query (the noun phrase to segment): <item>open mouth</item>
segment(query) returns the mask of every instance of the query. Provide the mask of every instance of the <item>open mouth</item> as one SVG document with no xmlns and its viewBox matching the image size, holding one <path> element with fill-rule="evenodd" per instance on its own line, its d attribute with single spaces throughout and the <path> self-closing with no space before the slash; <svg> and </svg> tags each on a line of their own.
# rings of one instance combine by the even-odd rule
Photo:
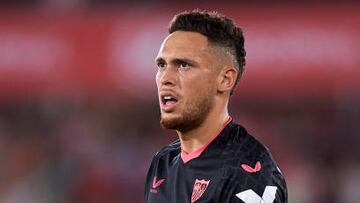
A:
<svg viewBox="0 0 360 203">
<path fill-rule="evenodd" d="M 163 111 L 168 112 L 172 111 L 175 107 L 178 101 L 178 98 L 177 98 L 171 94 L 164 94 L 162 95 L 161 96 L 161 105 L 162 103 L 161 107 Z"/>
<path fill-rule="evenodd" d="M 166 95 L 168 96 L 163 96 L 163 103 L 164 105 L 175 104 L 177 101 L 177 99 L 172 96 Z"/>
</svg>

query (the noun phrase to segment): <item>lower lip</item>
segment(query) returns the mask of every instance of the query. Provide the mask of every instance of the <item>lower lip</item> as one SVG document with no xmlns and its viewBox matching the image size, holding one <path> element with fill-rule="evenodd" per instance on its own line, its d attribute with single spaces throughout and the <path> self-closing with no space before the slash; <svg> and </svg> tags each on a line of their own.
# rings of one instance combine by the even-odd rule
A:
<svg viewBox="0 0 360 203">
<path fill-rule="evenodd" d="M 173 111 L 177 103 L 178 102 L 173 101 L 169 101 L 162 105 L 162 110 L 166 112 L 170 112 Z"/>
</svg>

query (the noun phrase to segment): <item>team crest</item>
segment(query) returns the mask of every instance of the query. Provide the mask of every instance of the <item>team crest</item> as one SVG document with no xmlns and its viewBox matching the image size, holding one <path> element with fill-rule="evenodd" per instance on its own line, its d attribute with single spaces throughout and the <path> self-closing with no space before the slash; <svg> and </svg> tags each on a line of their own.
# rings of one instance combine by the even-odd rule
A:
<svg viewBox="0 0 360 203">
<path fill-rule="evenodd" d="M 207 188 L 209 184 L 210 180 L 207 181 L 203 179 L 201 180 L 196 179 L 194 185 L 191 198 L 191 203 L 193 203 L 199 199 L 203 194 Z"/>
</svg>

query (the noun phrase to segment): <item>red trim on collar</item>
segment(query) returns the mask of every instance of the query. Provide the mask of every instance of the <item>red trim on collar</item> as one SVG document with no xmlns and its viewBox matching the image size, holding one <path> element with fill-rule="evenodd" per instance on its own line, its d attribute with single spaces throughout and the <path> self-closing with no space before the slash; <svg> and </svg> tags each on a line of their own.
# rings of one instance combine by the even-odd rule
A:
<svg viewBox="0 0 360 203">
<path fill-rule="evenodd" d="M 185 152 L 184 150 L 181 150 L 181 157 L 184 163 L 186 163 L 191 160 L 198 157 L 215 138 L 219 135 L 228 124 L 232 121 L 232 117 L 229 116 L 229 117 L 215 137 L 198 149 L 190 153 Z"/>
</svg>

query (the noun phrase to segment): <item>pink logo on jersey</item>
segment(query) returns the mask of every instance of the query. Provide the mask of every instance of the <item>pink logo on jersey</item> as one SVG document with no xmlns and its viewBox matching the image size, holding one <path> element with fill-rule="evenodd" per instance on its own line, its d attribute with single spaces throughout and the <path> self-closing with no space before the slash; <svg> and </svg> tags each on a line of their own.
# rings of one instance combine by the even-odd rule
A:
<svg viewBox="0 0 360 203">
<path fill-rule="evenodd" d="M 155 188 L 159 187 L 165 180 L 166 179 L 162 179 L 158 180 L 157 179 L 156 175 L 153 180 L 153 182 L 152 187 Z"/>
<path fill-rule="evenodd" d="M 254 167 L 254 168 L 246 164 L 242 164 L 241 167 L 246 171 L 250 173 L 255 173 L 261 170 L 261 163 L 258 161 L 257 161 Z"/>
<path fill-rule="evenodd" d="M 163 179 L 157 180 L 157 178 L 155 175 L 153 181 L 152 185 L 152 189 L 151 187 L 150 192 L 156 194 L 158 192 L 156 188 L 160 186 L 165 180 L 166 179 Z"/>
<path fill-rule="evenodd" d="M 193 203 L 199 199 L 203 194 L 207 188 L 209 184 L 210 180 L 203 180 L 205 179 L 200 180 L 196 179 L 194 185 L 191 198 L 191 203 Z"/>
</svg>

